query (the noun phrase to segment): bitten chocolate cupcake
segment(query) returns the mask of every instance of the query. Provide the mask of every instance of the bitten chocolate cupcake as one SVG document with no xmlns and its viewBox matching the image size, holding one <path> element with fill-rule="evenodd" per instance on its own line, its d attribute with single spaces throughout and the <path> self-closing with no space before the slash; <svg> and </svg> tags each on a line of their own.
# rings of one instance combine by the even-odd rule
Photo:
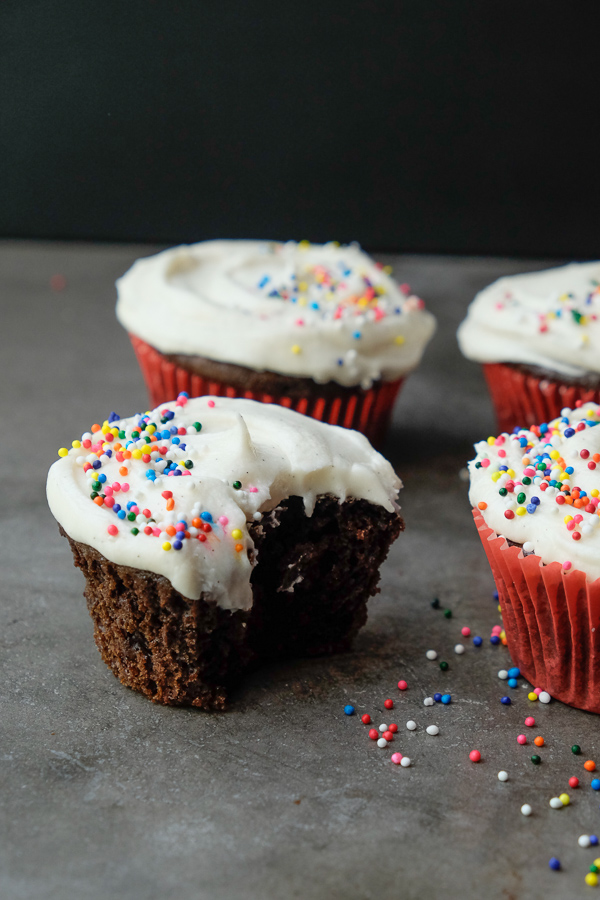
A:
<svg viewBox="0 0 600 900">
<path fill-rule="evenodd" d="M 588 402 L 554 420 L 510 435 L 506 433 L 476 444 L 476 458 L 469 463 L 471 483 L 469 496 L 478 530 L 496 582 L 508 645 L 514 661 L 531 683 L 568 704 L 594 712 L 600 713 L 600 427 L 600 406 Z"/>
<path fill-rule="evenodd" d="M 577 402 L 600 401 L 600 262 L 568 265 L 558 268 L 499 279 L 477 295 L 458 331 L 459 344 L 464 356 L 481 363 L 496 412 L 499 430 L 503 431 L 549 421 L 559 415 L 564 407 L 573 408 Z"/>
<path fill-rule="evenodd" d="M 85 592 L 101 656 L 122 682 L 160 703 L 223 709 L 228 691 L 248 667 L 265 658 L 330 652 L 347 648 L 366 618 L 367 599 L 376 593 L 380 567 L 392 542 L 404 527 L 396 502 L 401 483 L 388 462 L 359 433 L 320 423 L 279 406 L 228 398 L 188 398 L 183 396 L 148 413 L 123 420 L 114 415 L 59 452 L 60 459 L 50 468 L 47 485 L 48 502 L 86 578 Z"/>
<path fill-rule="evenodd" d="M 375 443 L 381 443 L 389 423 L 396 396 L 405 376 L 417 366 L 435 327 L 435 320 L 407 285 L 397 286 L 389 269 L 374 262 L 355 245 L 223 240 L 178 247 L 138 261 L 118 282 L 117 317 L 129 333 L 154 405 L 173 399 L 183 389 L 193 397 L 205 394 L 246 398 L 278 403 L 318 419 L 362 431 Z"/>
</svg>

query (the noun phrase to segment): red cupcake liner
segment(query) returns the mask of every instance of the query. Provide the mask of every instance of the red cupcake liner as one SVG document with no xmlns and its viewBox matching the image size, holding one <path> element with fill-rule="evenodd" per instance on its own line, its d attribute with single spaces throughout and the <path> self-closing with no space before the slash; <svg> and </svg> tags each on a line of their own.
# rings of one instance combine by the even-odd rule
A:
<svg viewBox="0 0 600 900">
<path fill-rule="evenodd" d="M 574 408 L 578 401 L 600 403 L 600 389 L 588 388 L 576 385 L 567 385 L 557 381 L 528 374 L 509 364 L 496 363 L 483 365 L 483 371 L 495 410 L 499 432 L 512 432 L 515 427 L 525 427 L 549 421 L 559 416 L 564 407 Z"/>
<path fill-rule="evenodd" d="M 536 554 L 525 556 L 519 547 L 513 546 L 487 526 L 480 511 L 474 508 L 473 514 L 498 590 L 508 647 L 515 664 L 533 685 L 543 688 L 553 697 L 569 705 L 600 714 L 600 578 L 592 583 L 587 582 L 583 572 L 574 570 L 564 571 L 559 561 L 545 565 Z"/>
<path fill-rule="evenodd" d="M 293 398 L 288 396 L 241 390 L 226 383 L 207 378 L 189 371 L 166 359 L 159 351 L 131 333 L 130 338 L 146 383 L 153 407 L 174 399 L 182 391 L 187 391 L 191 397 L 208 395 L 245 398 L 267 403 L 276 403 L 321 421 L 360 431 L 376 446 L 382 444 L 390 424 L 394 403 L 404 379 L 379 382 L 367 391 L 357 387 L 355 392 L 326 397 L 318 395 L 318 386 L 315 382 L 315 395 L 311 397 Z"/>
</svg>

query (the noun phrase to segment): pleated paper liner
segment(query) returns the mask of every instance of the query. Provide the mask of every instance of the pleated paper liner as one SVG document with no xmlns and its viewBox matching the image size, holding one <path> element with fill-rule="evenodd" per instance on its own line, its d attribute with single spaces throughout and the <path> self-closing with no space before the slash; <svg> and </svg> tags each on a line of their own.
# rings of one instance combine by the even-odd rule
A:
<svg viewBox="0 0 600 900">
<path fill-rule="evenodd" d="M 315 382 L 315 395 L 310 397 L 292 398 L 288 396 L 241 390 L 224 382 L 216 381 L 188 371 L 165 358 L 160 352 L 136 336 L 130 334 L 130 338 L 146 383 L 153 407 L 175 399 L 180 391 L 187 391 L 191 397 L 207 395 L 245 398 L 267 403 L 276 403 L 321 421 L 361 431 L 376 447 L 382 444 L 390 424 L 394 403 L 404 379 L 378 383 L 368 390 L 357 387 L 356 392 L 340 391 L 339 396 L 320 396 L 318 392 L 319 385 Z"/>
<path fill-rule="evenodd" d="M 592 583 L 587 582 L 583 572 L 574 570 L 565 571 L 559 561 L 544 565 L 536 554 L 525 556 L 519 547 L 513 546 L 487 526 L 480 511 L 474 508 L 473 514 L 498 590 L 509 651 L 515 664 L 530 683 L 549 692 L 551 696 L 575 707 L 600 714 L 600 578 Z"/>
<path fill-rule="evenodd" d="M 574 408 L 578 401 L 600 403 L 600 389 L 574 385 L 567 385 L 557 381 L 528 374 L 509 364 L 496 363 L 482 365 L 490 395 L 495 409 L 499 432 L 512 432 L 515 427 L 528 427 L 532 425 L 551 421 L 559 416 L 564 407 Z"/>
</svg>

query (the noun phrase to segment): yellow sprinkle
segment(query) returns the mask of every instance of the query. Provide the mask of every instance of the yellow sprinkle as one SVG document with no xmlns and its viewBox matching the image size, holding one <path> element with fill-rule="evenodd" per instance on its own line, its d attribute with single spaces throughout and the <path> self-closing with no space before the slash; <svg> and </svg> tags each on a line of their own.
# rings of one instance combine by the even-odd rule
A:
<svg viewBox="0 0 600 900">
<path fill-rule="evenodd" d="M 526 513 L 526 508 L 522 506 L 518 506 L 516 510 L 516 515 L 521 516 L 525 515 Z"/>
<path fill-rule="evenodd" d="M 375 287 L 375 291 L 378 296 L 384 295 L 386 292 L 385 286 L 379 285 Z"/>
<path fill-rule="evenodd" d="M 231 533 L 231 537 L 235 540 L 240 540 L 243 536 L 242 531 L 239 529 L 234 529 Z"/>
<path fill-rule="evenodd" d="M 387 265 L 385 266 L 384 266 L 382 270 L 385 274 L 390 275 L 391 275 L 393 271 L 392 266 Z"/>
<path fill-rule="evenodd" d="M 105 435 L 111 431 L 110 426 L 109 426 L 107 421 L 106 420 L 101 429 L 103 435 L 104 434 Z"/>
<path fill-rule="evenodd" d="M 497 608 L 498 612 L 501 613 L 501 605 L 499 604 Z"/>
<path fill-rule="evenodd" d="M 184 467 L 185 467 L 185 462 L 186 461 L 182 460 L 178 462 L 177 465 Z"/>
<path fill-rule="evenodd" d="M 573 517 L 571 515 L 567 515 L 568 516 L 565 516 L 563 521 L 566 524 L 571 521 Z"/>
<path fill-rule="evenodd" d="M 358 301 L 358 305 L 363 308 L 367 306 L 369 302 L 367 298 L 363 296 Z"/>
<path fill-rule="evenodd" d="M 582 336 L 581 334 L 581 339 L 582 343 L 588 343 L 589 341 L 589 337 L 587 334 L 583 334 Z"/>
<path fill-rule="evenodd" d="M 504 630 L 502 632 L 501 630 L 500 636 L 501 640 L 507 639 L 506 638 L 506 634 Z"/>
<path fill-rule="evenodd" d="M 592 497 L 598 497 L 600 492 L 599 491 L 598 489 L 594 489 L 590 491 Z"/>
<path fill-rule="evenodd" d="M 599 867 L 600 867 L 600 857 L 598 858 L 596 858 L 593 862 L 593 864 Z"/>
<path fill-rule="evenodd" d="M 135 459 L 141 459 L 142 455 L 142 451 L 140 449 L 136 448 L 136 449 L 132 451 L 132 457 Z"/>
<path fill-rule="evenodd" d="M 77 449 L 81 447 L 81 442 L 78 440 L 74 440 L 72 443 L 72 447 Z"/>
<path fill-rule="evenodd" d="M 299 249 L 304 251 L 309 249 L 310 247 L 310 242 L 307 240 L 301 240 L 298 245 Z"/>
<path fill-rule="evenodd" d="M 493 446 L 495 443 L 495 437 L 491 436 L 487 438 L 487 441 L 488 445 Z"/>
<path fill-rule="evenodd" d="M 68 455 L 68 449 L 63 447 L 58 450 L 58 454 L 60 457 L 64 457 Z"/>
<path fill-rule="evenodd" d="M 339 248 L 340 247 L 340 243 L 339 242 L 335 240 L 330 242 L 330 245 L 335 248 Z"/>
<path fill-rule="evenodd" d="M 306 296 L 299 296 L 298 299 L 298 304 L 301 306 L 306 306 L 307 302 L 307 300 Z"/>
<path fill-rule="evenodd" d="M 303 292 L 307 291 L 308 287 L 308 286 L 307 282 L 303 281 L 302 281 L 298 283 L 298 290 L 302 292 Z"/>
<path fill-rule="evenodd" d="M 568 806 L 570 803 L 570 798 L 568 794 L 564 793 L 563 793 L 559 795 L 559 798 L 563 804 L 563 806 Z"/>
<path fill-rule="evenodd" d="M 397 335 L 394 340 L 397 345 L 403 345 L 405 341 L 405 337 L 401 335 Z"/>
<path fill-rule="evenodd" d="M 491 478 L 495 483 L 499 478 L 500 478 L 502 473 L 499 471 L 492 473 Z"/>
<path fill-rule="evenodd" d="M 595 873 L 589 872 L 585 876 L 585 883 L 589 886 L 598 886 L 598 877 Z"/>
<path fill-rule="evenodd" d="M 111 430 L 111 434 L 112 433 L 114 437 L 117 437 L 119 433 L 119 429 L 117 427 L 113 427 Z"/>
<path fill-rule="evenodd" d="M 533 691 L 528 693 L 528 699 L 531 701 L 537 701 L 538 699 L 538 695 L 534 692 Z"/>
<path fill-rule="evenodd" d="M 162 549 L 166 551 L 169 551 L 171 548 L 171 543 L 167 541 L 165 541 L 162 545 Z"/>
<path fill-rule="evenodd" d="M 516 474 L 514 470 L 508 468 L 507 473 L 510 478 L 512 478 L 516 477 Z"/>
<path fill-rule="evenodd" d="M 300 354 L 301 352 L 301 347 L 296 344 L 291 347 L 291 352 L 296 355 Z"/>
</svg>

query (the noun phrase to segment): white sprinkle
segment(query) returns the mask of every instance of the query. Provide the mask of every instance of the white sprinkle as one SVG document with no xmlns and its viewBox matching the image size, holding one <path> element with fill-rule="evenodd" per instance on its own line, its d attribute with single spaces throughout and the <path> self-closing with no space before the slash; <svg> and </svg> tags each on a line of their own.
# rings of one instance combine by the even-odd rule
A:
<svg viewBox="0 0 600 900">
<path fill-rule="evenodd" d="M 463 654 L 465 652 L 465 648 L 463 644 L 459 643 L 457 644 L 456 644 L 454 648 L 454 652 L 459 655 Z"/>
<path fill-rule="evenodd" d="M 538 696 L 538 698 L 541 703 L 546 703 L 544 704 L 550 703 L 551 699 L 552 699 L 550 694 L 546 691 L 542 691 Z"/>
<path fill-rule="evenodd" d="M 549 804 L 553 809 L 559 809 L 563 807 L 563 803 L 559 797 L 554 797 L 550 799 Z"/>
<path fill-rule="evenodd" d="M 436 725 L 431 725 L 426 728 L 426 732 L 430 735 L 435 735 L 439 734 L 439 727 Z"/>
<path fill-rule="evenodd" d="M 378 739 L 377 743 L 378 747 L 383 748 L 387 746 L 388 744 L 387 740 L 382 737 Z"/>
<path fill-rule="evenodd" d="M 400 764 L 404 767 L 409 767 L 411 764 L 411 760 L 408 756 L 403 756 Z"/>
<path fill-rule="evenodd" d="M 406 724 L 406 728 L 409 730 L 413 731 L 417 728 L 417 724 L 413 720 L 409 720 Z"/>
<path fill-rule="evenodd" d="M 384 732 L 388 730 L 388 725 L 386 724 L 381 724 L 379 727 L 379 731 L 383 733 Z"/>
<path fill-rule="evenodd" d="M 590 838 L 589 835 L 581 835 L 578 839 L 578 845 L 583 848 L 588 848 L 591 844 Z"/>
<path fill-rule="evenodd" d="M 530 816 L 532 813 L 532 807 L 528 804 L 523 804 L 521 808 L 521 813 L 525 816 Z"/>
<path fill-rule="evenodd" d="M 426 656 L 428 660 L 434 660 L 438 657 L 437 651 L 436 651 L 432 649 L 426 652 Z"/>
<path fill-rule="evenodd" d="M 534 545 L 531 541 L 527 541 L 523 543 L 523 551 L 527 553 L 535 551 L 534 550 Z"/>
<path fill-rule="evenodd" d="M 502 680 L 506 680 L 508 677 L 508 671 L 506 670 L 502 669 L 498 671 L 498 677 Z"/>
<path fill-rule="evenodd" d="M 502 770 L 498 772 L 498 780 L 502 782 L 506 782 L 507 781 L 509 776 L 507 772 L 503 770 Z"/>
<path fill-rule="evenodd" d="M 429 697 L 428 697 L 424 699 L 424 705 L 427 706 L 432 706 L 434 705 L 434 701 L 433 698 Z"/>
</svg>

